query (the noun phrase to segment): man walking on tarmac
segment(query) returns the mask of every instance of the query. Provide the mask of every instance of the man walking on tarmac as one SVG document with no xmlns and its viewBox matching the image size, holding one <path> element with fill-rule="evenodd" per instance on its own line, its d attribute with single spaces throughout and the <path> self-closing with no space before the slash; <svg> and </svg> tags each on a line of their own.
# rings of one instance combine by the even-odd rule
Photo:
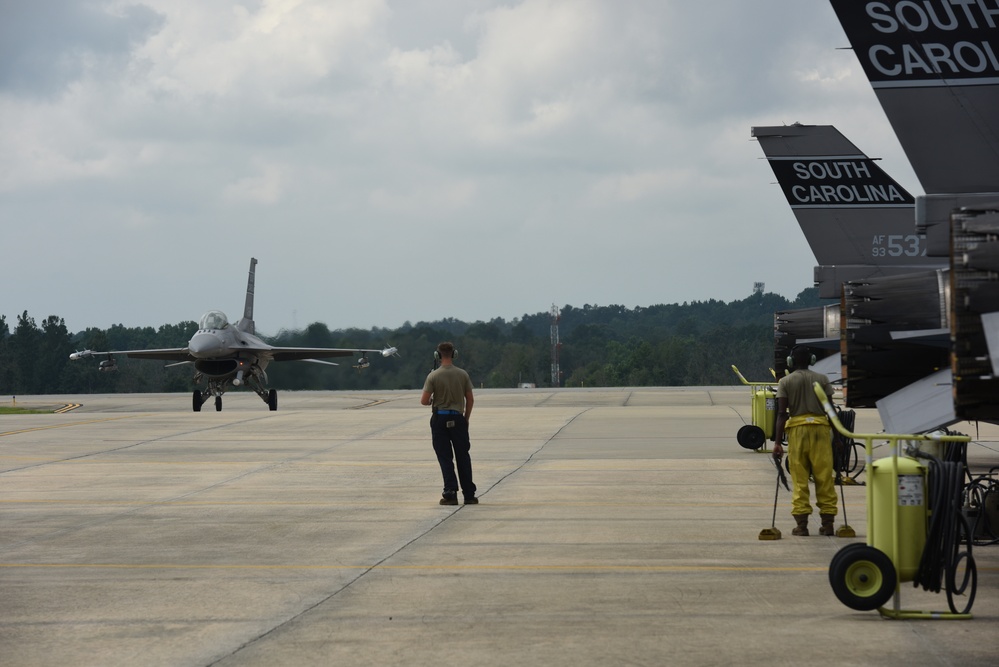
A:
<svg viewBox="0 0 999 667">
<path fill-rule="evenodd" d="M 795 346 L 787 360 L 792 372 L 779 380 L 777 391 L 777 414 L 773 455 L 779 464 L 783 451 L 782 440 L 787 434 L 789 470 L 793 485 L 792 500 L 792 513 L 797 524 L 791 534 L 798 536 L 808 536 L 808 518 L 812 512 L 808 484 L 810 476 L 814 479 L 817 503 L 821 519 L 820 535 L 834 536 L 834 523 L 837 512 L 837 497 L 835 492 L 831 425 L 813 388 L 817 381 L 829 397 L 834 391 L 826 375 L 808 369 L 815 360 L 806 346 Z"/>
<path fill-rule="evenodd" d="M 431 419 L 432 443 L 441 469 L 444 485 L 440 505 L 458 505 L 457 494 L 460 485 L 465 504 L 477 504 L 470 457 L 469 420 L 474 402 L 472 384 L 467 372 L 452 364 L 457 352 L 451 342 L 441 342 L 435 352 L 435 358 L 442 364 L 427 376 L 421 398 L 421 405 L 432 406 L 433 411 Z"/>
</svg>

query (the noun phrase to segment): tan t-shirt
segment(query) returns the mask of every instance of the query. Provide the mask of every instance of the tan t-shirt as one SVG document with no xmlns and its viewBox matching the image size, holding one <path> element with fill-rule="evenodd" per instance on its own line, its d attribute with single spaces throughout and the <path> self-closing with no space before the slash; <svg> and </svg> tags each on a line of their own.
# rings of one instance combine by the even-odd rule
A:
<svg viewBox="0 0 999 667">
<path fill-rule="evenodd" d="M 428 374 L 422 391 L 432 393 L 432 405 L 435 410 L 453 410 L 464 413 L 466 391 L 472 391 L 472 384 L 468 373 L 460 368 L 453 365 L 449 366 L 442 366 Z"/>
<path fill-rule="evenodd" d="M 807 369 L 799 369 L 780 379 L 776 394 L 777 398 L 787 398 L 788 412 L 791 417 L 806 414 L 824 414 L 824 410 L 813 388 L 814 382 L 819 382 L 828 397 L 832 397 L 833 391 L 832 386 L 826 375 Z"/>
</svg>

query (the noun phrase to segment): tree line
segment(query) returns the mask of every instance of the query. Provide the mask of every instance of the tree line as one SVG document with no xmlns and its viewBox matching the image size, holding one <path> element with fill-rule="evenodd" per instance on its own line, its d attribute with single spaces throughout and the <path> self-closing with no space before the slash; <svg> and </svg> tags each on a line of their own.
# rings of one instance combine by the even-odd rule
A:
<svg viewBox="0 0 999 667">
<path fill-rule="evenodd" d="M 768 377 L 773 363 L 773 318 L 774 312 L 820 305 L 815 288 L 808 288 L 791 301 L 777 294 L 756 292 L 744 299 L 726 303 L 717 300 L 630 308 L 618 305 L 563 306 L 558 323 L 560 386 L 687 386 L 726 385 L 738 383 L 730 368 L 733 363 L 749 378 Z M 400 356 L 387 358 L 372 354 L 370 368 L 355 370 L 357 359 L 343 358 L 340 369 L 302 362 L 271 363 L 267 368 L 270 387 L 288 390 L 420 389 L 433 364 L 432 352 L 442 340 L 452 340 L 459 351 L 458 364 L 469 372 L 476 387 L 552 386 L 552 317 L 545 311 L 507 321 L 501 318 L 470 323 L 450 318 L 433 322 L 406 323 L 397 329 L 332 329 L 318 322 L 299 330 L 282 330 L 263 339 L 274 346 L 364 348 L 398 347 Z M 61 317 L 51 315 L 39 323 L 24 310 L 14 325 L 0 314 L 0 395 L 172 392 L 193 391 L 193 368 L 189 365 L 167 367 L 163 362 L 118 358 L 117 372 L 97 372 L 99 359 L 69 360 L 70 353 L 79 349 L 112 350 L 184 347 L 198 327 L 192 320 L 155 328 L 114 326 L 70 333 Z"/>
</svg>

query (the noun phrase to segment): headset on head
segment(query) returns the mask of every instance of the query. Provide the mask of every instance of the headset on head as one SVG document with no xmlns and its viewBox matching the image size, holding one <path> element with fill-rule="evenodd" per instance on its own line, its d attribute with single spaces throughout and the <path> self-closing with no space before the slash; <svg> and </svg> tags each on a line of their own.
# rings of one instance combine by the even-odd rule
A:
<svg viewBox="0 0 999 667">
<path fill-rule="evenodd" d="M 439 349 L 435 349 L 434 353 L 434 357 L 437 362 L 441 361 L 441 355 Z M 452 348 L 452 352 L 451 356 L 452 360 L 458 357 L 458 352 L 457 348 Z"/>
<path fill-rule="evenodd" d="M 801 348 L 807 349 L 807 347 L 802 345 L 794 345 L 790 351 L 786 359 L 787 367 L 792 369 L 795 368 L 794 360 L 793 359 L 795 351 Z M 815 355 L 811 353 L 808 365 L 811 366 L 815 364 L 817 360 Z"/>
</svg>

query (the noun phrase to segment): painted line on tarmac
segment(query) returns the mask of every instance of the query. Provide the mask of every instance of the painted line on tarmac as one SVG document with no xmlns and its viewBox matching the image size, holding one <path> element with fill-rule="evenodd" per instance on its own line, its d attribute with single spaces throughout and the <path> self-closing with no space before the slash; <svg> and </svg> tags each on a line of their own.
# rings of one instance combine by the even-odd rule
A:
<svg viewBox="0 0 999 667">
<path fill-rule="evenodd" d="M 73 563 L 0 563 L 0 568 L 23 569 L 97 569 L 120 570 L 153 570 L 168 569 L 191 570 L 286 570 L 290 571 L 381 570 L 409 571 L 521 571 L 638 573 L 658 572 L 827 572 L 829 567 L 789 567 L 769 566 L 765 567 L 743 566 L 658 566 L 570 565 L 310 565 L 248 564 L 177 564 L 173 563 L 155 564 Z"/>
<path fill-rule="evenodd" d="M 828 566 L 802 566 L 798 567 L 782 566 L 668 566 L 560 565 L 308 565 L 252 564 L 178 564 L 174 563 L 156 564 L 72 563 L 0 563 L 0 569 L 80 570 L 84 569 L 149 571 L 154 570 L 223 571 L 227 570 L 242 571 L 353 571 L 357 570 L 370 571 L 384 570 L 422 572 L 514 572 L 569 573 L 642 574 L 651 573 L 692 573 L 715 572 L 748 573 L 828 573 Z M 979 567 L 978 572 L 999 573 L 999 567 Z"/>
<path fill-rule="evenodd" d="M 351 406 L 346 409 L 359 410 L 377 406 L 389 402 L 387 399 L 378 399 L 361 405 Z"/>
<path fill-rule="evenodd" d="M 75 498 L 12 498 L 0 499 L 0 504 L 26 504 L 105 505 L 111 506 L 132 505 L 219 507 L 335 507 L 344 509 L 390 507 L 411 511 L 421 511 L 429 508 L 424 504 L 377 501 L 369 502 L 352 502 L 333 497 L 328 499 L 306 500 L 258 501 L 254 500 L 238 501 L 207 500 L 203 501 L 177 500 L 97 499 Z M 634 503 L 586 501 L 572 502 L 515 502 L 489 503 L 489 508 L 560 507 L 634 507 Z M 740 508 L 771 507 L 766 503 L 676 503 L 646 504 L 647 508 Z M 146 465 L 193 465 L 188 462 L 182 463 L 154 462 L 138 464 L 128 463 L 130 467 Z M 119 461 L 83 461 L 88 465 L 107 465 L 122 466 Z M 5 460 L 44 461 L 49 459 L 30 459 L 26 457 L 0 457 Z M 211 465 L 249 465 L 241 462 L 210 462 Z M 561 518 L 557 521 L 578 521 L 586 518 L 568 519 Z M 429 507 L 455 513 L 454 509 Z M 81 461 L 59 461 L 65 463 L 79 464 Z M 557 519 L 531 519 L 538 521 L 553 521 Z M 648 521 L 660 521 L 658 517 L 651 517 Z M 864 507 L 864 502 L 857 502 L 856 507 Z M 622 520 L 640 521 L 644 518 Z M 525 519 L 509 519 L 520 521 Z"/>
<path fill-rule="evenodd" d="M 1 498 L 0 504 L 35 504 L 94 505 L 120 506 L 125 505 L 148 506 L 213 507 L 333 507 L 342 509 L 391 507 L 406 511 L 419 511 L 433 509 L 452 514 L 458 510 L 450 508 L 429 507 L 424 503 L 413 503 L 377 501 L 368 502 L 346 501 L 335 496 L 327 499 L 266 501 L 250 500 L 166 500 L 125 498 L 118 499 L 62 498 Z M 540 502 L 513 502 L 489 503 L 488 507 L 499 509 L 539 507 L 582 507 L 586 508 L 599 507 L 613 508 L 622 507 L 635 507 L 633 502 L 568 501 Z M 646 504 L 647 508 L 744 508 L 771 507 L 773 503 L 676 503 Z M 121 466 L 119 461 L 74 461 L 61 461 L 62 463 Z M 195 465 L 191 463 L 152 462 L 139 464 L 129 463 L 130 467 L 149 465 Z M 211 465 L 232 466 L 243 466 L 254 463 L 266 462 L 207 462 Z M 48 461 L 48 459 L 33 459 L 25 457 L 0 457 L 1 460 Z M 586 518 L 566 519 L 550 519 L 531 519 L 537 521 L 580 521 Z M 865 507 L 863 502 L 856 502 L 847 506 Z M 652 517 L 648 521 L 660 521 L 662 518 Z M 638 518 L 621 520 L 642 521 L 646 519 Z M 526 519 L 507 519 L 517 521 Z"/>
<path fill-rule="evenodd" d="M 74 422 L 29 428 L 12 431 L 0 432 L 0 437 L 52 429 L 65 428 L 75 426 L 119 420 L 131 418 L 144 415 L 128 415 L 122 416 Z"/>
<path fill-rule="evenodd" d="M 61 408 L 54 411 L 55 414 L 64 414 L 83 406 L 82 404 L 74 403 L 72 404 L 66 404 Z"/>
</svg>

